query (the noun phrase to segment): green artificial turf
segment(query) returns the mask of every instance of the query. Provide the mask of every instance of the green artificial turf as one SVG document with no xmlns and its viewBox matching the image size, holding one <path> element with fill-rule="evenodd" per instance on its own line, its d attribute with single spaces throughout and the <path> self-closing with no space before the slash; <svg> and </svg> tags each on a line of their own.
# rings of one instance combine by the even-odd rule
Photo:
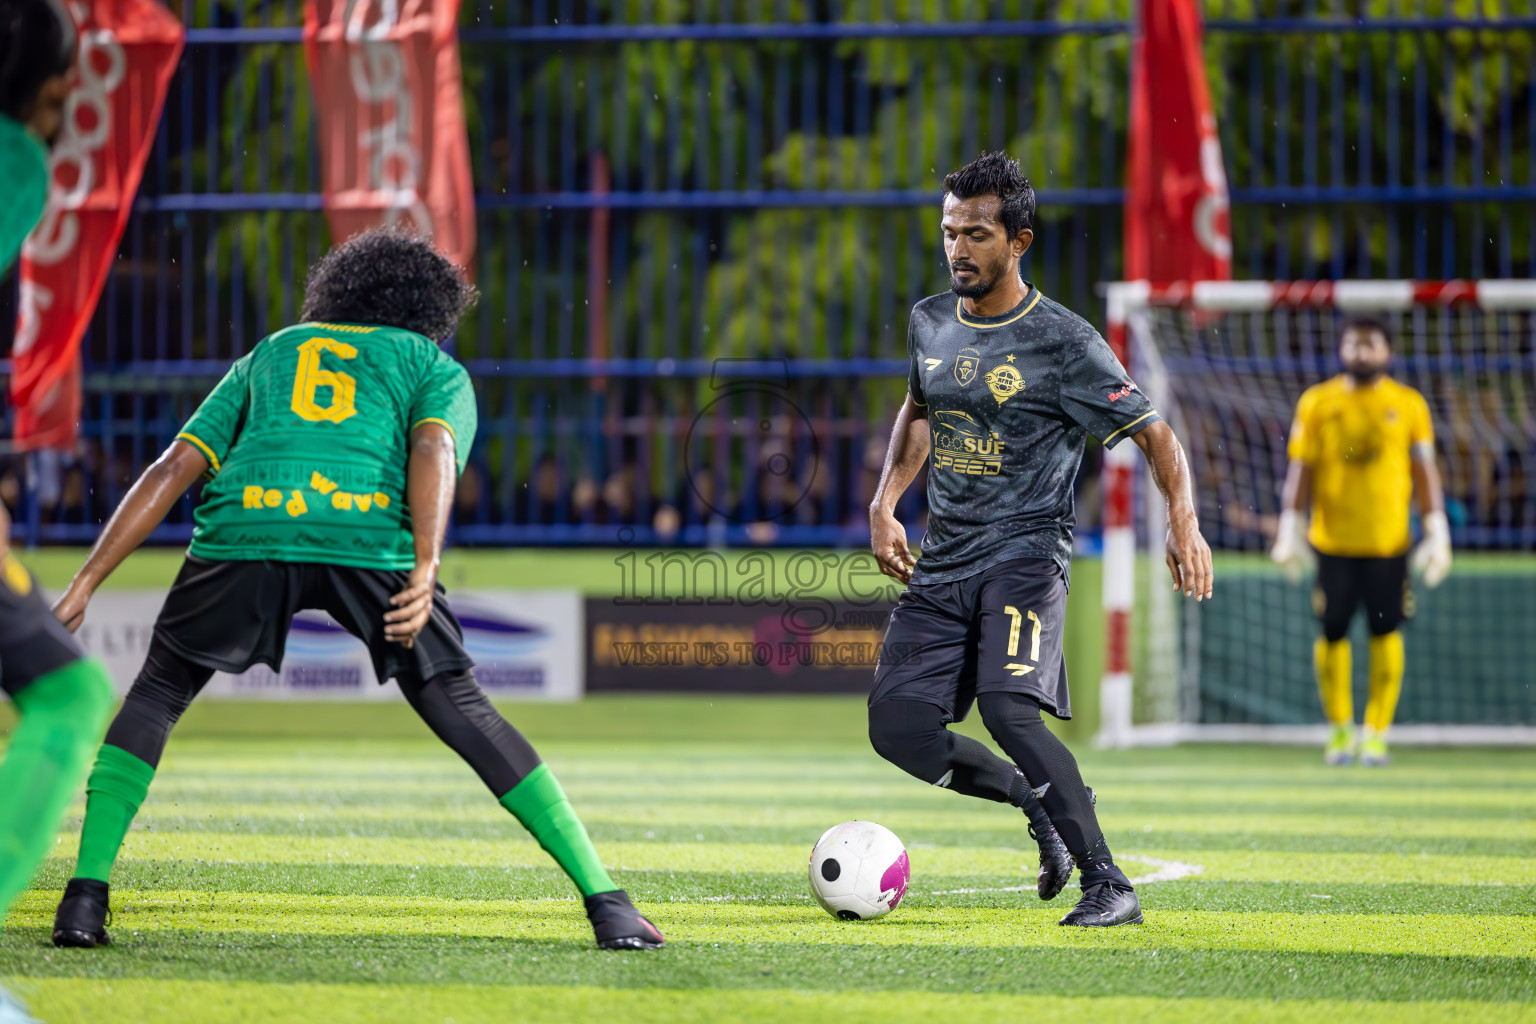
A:
<svg viewBox="0 0 1536 1024">
<path fill-rule="evenodd" d="M 1092 933 L 1057 927 L 1076 890 L 1047 905 L 1025 891 L 1035 854 L 1016 811 L 921 785 L 875 757 L 864 739 L 861 701 L 844 698 L 605 697 L 573 705 L 506 706 L 557 771 L 617 879 L 670 936 L 667 949 L 645 955 L 597 952 L 570 885 L 464 766 L 432 739 L 403 705 L 195 705 L 176 733 L 114 877 L 115 945 L 95 951 L 56 950 L 46 941 L 53 907 L 71 867 L 82 807 L 72 809 L 57 848 L 0 933 L 0 972 L 44 1020 L 234 1022 L 325 1021 L 1010 1021 L 1516 1021 L 1536 1018 L 1536 751 L 1398 749 L 1389 769 L 1324 769 L 1316 750 L 1220 747 L 1080 754 L 1111 844 L 1132 877 L 1194 871 L 1180 879 L 1141 883 L 1146 925 Z M 883 822 L 907 843 L 915 874 L 906 902 L 880 922 L 835 922 L 808 899 L 804 865 L 811 843 L 829 825 L 855 816 Z"/>
</svg>

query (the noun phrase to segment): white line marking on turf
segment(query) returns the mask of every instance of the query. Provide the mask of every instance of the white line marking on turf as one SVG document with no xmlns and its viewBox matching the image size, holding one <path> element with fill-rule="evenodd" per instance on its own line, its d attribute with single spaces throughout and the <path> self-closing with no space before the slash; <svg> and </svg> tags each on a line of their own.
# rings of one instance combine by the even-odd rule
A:
<svg viewBox="0 0 1536 1024">
<path fill-rule="evenodd" d="M 1146 855 L 1124 855 L 1124 859 L 1135 861 L 1154 866 L 1157 870 L 1149 874 L 1130 879 L 1133 884 L 1148 884 L 1158 882 L 1173 881 L 1203 873 L 1203 865 L 1151 857 Z"/>
<path fill-rule="evenodd" d="M 1138 885 L 1177 880 L 1203 873 L 1203 865 L 1140 855 L 1121 854 L 1117 859 L 1145 863 L 1158 869 L 1153 872 L 1129 879 L 1133 885 Z M 922 892 L 923 896 L 1035 891 L 1036 885 L 1030 885 L 984 888 L 969 888 Z M 1029 870 L 1027 865 L 1022 870 Z"/>
<path fill-rule="evenodd" d="M 1157 868 L 1153 872 L 1129 879 L 1133 884 L 1139 885 L 1176 880 L 1200 874 L 1204 869 L 1202 865 L 1141 855 L 1117 854 L 1119 860 L 1139 862 Z M 764 895 L 734 894 L 691 897 L 678 897 L 664 902 L 681 903 L 740 903 L 766 901 L 777 902 L 785 900 L 810 900 L 811 896 L 804 894 Z M 1027 885 L 927 891 L 912 890 L 911 895 L 927 896 L 1019 892 L 1034 892 L 1036 885 Z M 1026 872 L 1032 869 L 1026 865 L 1020 869 Z"/>
</svg>

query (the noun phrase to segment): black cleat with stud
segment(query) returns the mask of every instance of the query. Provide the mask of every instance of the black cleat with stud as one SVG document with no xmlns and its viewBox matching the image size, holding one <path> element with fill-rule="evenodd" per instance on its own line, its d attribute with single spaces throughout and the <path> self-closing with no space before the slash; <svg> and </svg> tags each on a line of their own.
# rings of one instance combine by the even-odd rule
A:
<svg viewBox="0 0 1536 1024">
<path fill-rule="evenodd" d="M 1045 787 L 1038 791 L 1031 788 L 1028 781 L 1020 771 L 1016 776 L 1011 798 L 1027 817 L 1029 835 L 1038 843 L 1040 856 L 1037 880 L 1037 892 L 1041 900 L 1048 901 L 1056 897 L 1070 880 L 1074 864 L 1073 859 L 1038 797 Z"/>
<path fill-rule="evenodd" d="M 62 899 L 56 912 L 52 940 L 55 946 L 86 948 L 109 945 L 111 941 L 106 926 L 111 918 L 108 899 L 109 889 L 107 883 L 92 879 L 74 878 L 68 882 Z"/>
<path fill-rule="evenodd" d="M 1063 889 L 1071 878 L 1073 867 L 1073 859 L 1056 829 L 1047 821 L 1043 827 L 1030 823 L 1029 832 L 1039 845 L 1039 869 L 1037 879 L 1037 892 L 1041 900 L 1048 901 L 1054 899 Z"/>
<path fill-rule="evenodd" d="M 1074 908 L 1058 922 L 1064 926 L 1105 927 L 1144 923 L 1138 897 L 1133 889 L 1120 887 L 1110 882 L 1105 882 L 1089 887 Z"/>
<path fill-rule="evenodd" d="M 659 930 L 635 908 L 627 894 L 621 889 L 585 897 L 585 906 L 598 946 L 606 950 L 647 950 L 660 948 L 665 940 Z"/>
</svg>

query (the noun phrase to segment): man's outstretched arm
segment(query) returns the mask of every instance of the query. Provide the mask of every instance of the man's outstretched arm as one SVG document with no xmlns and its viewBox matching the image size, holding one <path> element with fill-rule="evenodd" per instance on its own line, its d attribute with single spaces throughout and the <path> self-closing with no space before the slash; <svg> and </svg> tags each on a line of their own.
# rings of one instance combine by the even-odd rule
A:
<svg viewBox="0 0 1536 1024">
<path fill-rule="evenodd" d="M 1211 551 L 1200 531 L 1193 498 L 1192 479 L 1183 449 L 1172 430 L 1165 422 L 1157 421 L 1135 434 L 1134 439 L 1148 460 L 1154 482 L 1166 501 L 1168 512 L 1168 531 L 1166 541 L 1166 560 L 1175 588 L 1199 601 L 1213 596 L 1213 572 Z"/>
<path fill-rule="evenodd" d="M 141 475 L 114 512 L 82 567 L 54 606 L 54 614 L 71 631 L 77 630 L 83 620 L 87 605 L 96 590 L 129 554 L 136 550 L 198 478 L 210 468 L 207 459 L 193 444 L 178 439 Z"/>
<path fill-rule="evenodd" d="M 408 586 L 390 600 L 395 609 L 385 614 L 385 638 L 409 648 L 430 619 L 439 567 L 457 479 L 454 436 L 447 428 L 436 423 L 422 423 L 412 431 L 406 490 L 414 545 L 415 561 Z"/>
<path fill-rule="evenodd" d="M 909 549 L 904 528 L 894 515 L 895 506 L 926 460 L 930 445 L 930 434 L 926 408 L 918 404 L 909 393 L 894 423 L 880 480 L 870 507 L 871 542 L 882 572 L 905 583 L 910 581 L 912 568 L 916 560 Z"/>
</svg>

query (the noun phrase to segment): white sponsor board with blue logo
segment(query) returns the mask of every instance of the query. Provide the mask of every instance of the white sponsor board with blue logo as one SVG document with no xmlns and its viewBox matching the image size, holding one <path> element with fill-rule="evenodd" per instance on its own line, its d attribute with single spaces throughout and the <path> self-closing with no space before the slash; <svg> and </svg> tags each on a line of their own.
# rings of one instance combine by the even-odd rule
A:
<svg viewBox="0 0 1536 1024">
<path fill-rule="evenodd" d="M 495 699 L 576 700 L 584 693 L 584 610 L 580 595 L 573 591 L 474 591 L 452 594 L 448 600 L 462 626 L 467 649 L 476 662 L 475 674 L 481 686 Z M 205 691 L 207 696 L 244 699 L 399 700 L 396 684 L 378 685 L 365 647 L 322 612 L 305 611 L 295 617 L 288 636 L 284 661 L 279 672 L 260 665 L 240 675 L 216 673 Z M 95 595 L 79 635 L 88 650 L 106 660 L 118 692 L 125 693 L 141 667 L 164 596 L 164 591 L 104 591 Z"/>
</svg>

